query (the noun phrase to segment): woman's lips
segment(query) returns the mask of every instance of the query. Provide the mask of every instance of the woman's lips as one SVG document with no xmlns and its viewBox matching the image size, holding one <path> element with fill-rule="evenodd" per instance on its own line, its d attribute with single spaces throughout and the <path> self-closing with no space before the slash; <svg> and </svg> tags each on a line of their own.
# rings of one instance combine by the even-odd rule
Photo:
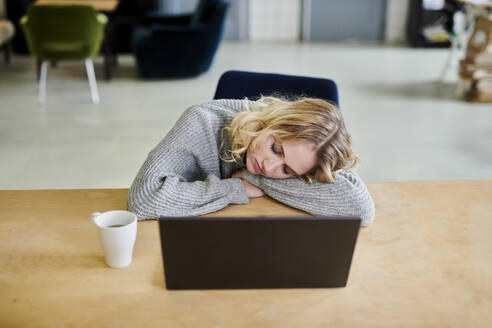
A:
<svg viewBox="0 0 492 328">
<path fill-rule="evenodd" d="M 264 171 L 261 168 L 255 158 L 255 169 L 258 174 L 260 174 L 264 175 Z"/>
</svg>

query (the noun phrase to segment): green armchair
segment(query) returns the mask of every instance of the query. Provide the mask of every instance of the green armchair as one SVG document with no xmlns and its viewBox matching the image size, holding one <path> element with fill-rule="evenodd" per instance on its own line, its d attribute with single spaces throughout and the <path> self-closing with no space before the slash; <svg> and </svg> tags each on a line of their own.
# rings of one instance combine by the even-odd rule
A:
<svg viewBox="0 0 492 328">
<path fill-rule="evenodd" d="M 27 15 L 21 18 L 20 25 L 24 33 L 27 45 L 31 54 L 36 57 L 41 64 L 39 99 L 42 104 L 46 99 L 46 85 L 47 67 L 49 61 L 75 60 L 85 60 L 86 67 L 93 103 L 99 103 L 99 98 L 93 64 L 90 58 L 98 54 L 103 36 L 104 28 L 107 22 L 107 17 L 103 14 L 97 13 L 92 6 L 84 5 L 31 5 L 28 10 Z"/>
</svg>

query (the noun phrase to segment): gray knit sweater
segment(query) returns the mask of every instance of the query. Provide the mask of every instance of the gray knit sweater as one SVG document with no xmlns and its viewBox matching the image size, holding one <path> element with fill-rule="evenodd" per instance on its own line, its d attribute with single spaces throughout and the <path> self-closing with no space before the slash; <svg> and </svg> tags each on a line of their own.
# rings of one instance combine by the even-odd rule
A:
<svg viewBox="0 0 492 328">
<path fill-rule="evenodd" d="M 196 216 L 220 210 L 230 204 L 248 204 L 249 200 L 240 178 L 230 178 L 234 172 L 243 168 L 239 164 L 226 162 L 219 159 L 219 149 L 221 142 L 221 129 L 230 123 L 234 116 L 245 108 L 243 100 L 215 100 L 208 103 L 194 106 L 187 109 L 166 137 L 151 151 L 136 177 L 130 189 L 127 200 L 127 207 L 141 219 L 157 218 L 161 216 Z M 335 177 L 335 183 L 316 183 L 308 184 L 298 178 L 280 179 L 271 179 L 245 171 L 242 178 L 260 188 L 269 196 L 289 206 L 303 210 L 313 215 L 336 216 L 361 216 L 363 227 L 373 222 L 375 212 L 374 203 L 365 185 L 358 175 L 351 171 L 341 171 Z"/>
</svg>

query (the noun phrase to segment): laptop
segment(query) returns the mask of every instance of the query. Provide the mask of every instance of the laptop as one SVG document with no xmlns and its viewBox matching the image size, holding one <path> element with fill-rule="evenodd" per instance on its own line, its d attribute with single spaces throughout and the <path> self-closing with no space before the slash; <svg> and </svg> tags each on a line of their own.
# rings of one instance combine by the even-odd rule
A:
<svg viewBox="0 0 492 328">
<path fill-rule="evenodd" d="M 321 288 L 346 286 L 361 221 L 359 217 L 160 217 L 159 222 L 166 288 L 171 290 L 188 289 L 245 289 L 278 288 Z"/>
</svg>

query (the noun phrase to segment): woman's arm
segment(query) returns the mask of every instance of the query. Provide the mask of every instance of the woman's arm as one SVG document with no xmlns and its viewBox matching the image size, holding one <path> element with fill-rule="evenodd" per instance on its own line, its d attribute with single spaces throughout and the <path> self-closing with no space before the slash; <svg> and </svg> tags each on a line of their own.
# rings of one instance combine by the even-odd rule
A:
<svg viewBox="0 0 492 328">
<path fill-rule="evenodd" d="M 246 172 L 246 169 L 241 169 L 243 170 L 239 170 L 232 174 L 232 178 L 240 178 L 245 188 L 248 198 L 255 198 L 262 197 L 266 195 L 264 191 L 256 186 L 243 179 L 242 178 L 244 172 Z"/>
<path fill-rule="evenodd" d="M 189 181 L 179 173 L 184 163 L 193 163 L 193 159 L 182 156 L 179 150 L 167 150 L 165 159 L 150 155 L 140 170 L 130 189 L 127 200 L 128 209 L 133 212 L 141 219 L 157 218 L 161 216 L 191 216 L 200 215 L 216 211 L 225 207 L 230 204 L 249 204 L 245 189 L 240 179 L 234 178 L 222 180 L 213 174 L 209 174 L 202 180 Z M 175 157 L 180 154 L 181 161 L 178 166 L 166 159 Z"/>
<path fill-rule="evenodd" d="M 289 206 L 303 210 L 313 215 L 333 216 L 356 216 L 361 217 L 362 221 L 361 226 L 367 226 L 373 222 L 375 214 L 375 210 L 374 203 L 364 183 L 356 173 L 351 171 L 342 171 L 337 174 L 335 183 L 324 183 L 316 182 L 309 184 L 297 178 L 281 179 L 276 179 L 266 178 L 259 175 L 254 175 L 246 171 L 241 178 L 260 188 L 269 196 Z"/>
<path fill-rule="evenodd" d="M 218 153 L 218 133 L 221 122 L 210 108 L 211 104 L 192 107 L 187 110 L 169 133 L 150 154 L 142 166 L 131 187 L 127 199 L 127 207 L 141 219 L 157 218 L 161 216 L 191 216 L 200 215 L 216 211 L 225 207 L 230 204 L 248 204 L 249 202 L 244 185 L 239 178 L 220 179 L 221 175 Z"/>
</svg>

